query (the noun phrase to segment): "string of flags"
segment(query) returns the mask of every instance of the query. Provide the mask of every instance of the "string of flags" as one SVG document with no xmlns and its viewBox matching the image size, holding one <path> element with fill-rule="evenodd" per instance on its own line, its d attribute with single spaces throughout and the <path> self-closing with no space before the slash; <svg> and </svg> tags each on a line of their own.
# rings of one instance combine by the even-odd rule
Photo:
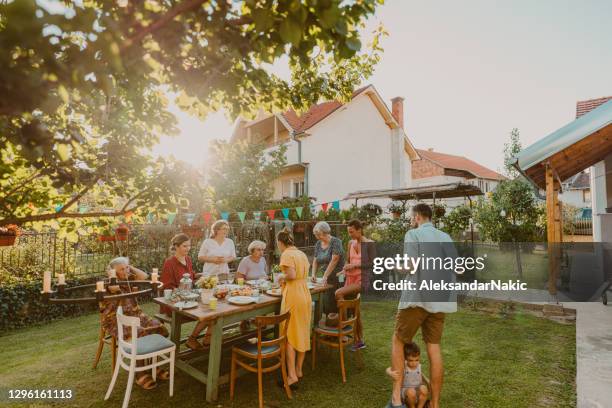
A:
<svg viewBox="0 0 612 408">
<path fill-rule="evenodd" d="M 236 214 L 241 223 L 246 220 L 247 213 L 251 213 L 254 220 L 261 221 L 263 214 L 265 214 L 269 220 L 281 219 L 276 215 L 279 210 L 283 219 L 289 219 L 292 210 L 295 211 L 298 218 L 302 218 L 304 207 L 300 206 L 297 207 L 287 207 L 283 208 L 253 211 L 223 211 L 219 212 L 213 211 L 201 211 L 200 218 L 205 224 L 209 224 L 215 218 L 217 213 L 219 218 L 227 221 L 232 214 Z M 329 208 L 340 211 L 340 200 L 335 201 L 310 205 L 309 209 L 311 214 L 315 214 L 317 207 L 321 208 L 323 212 L 327 212 Z M 184 213 L 183 216 L 188 225 L 191 226 L 198 218 L 196 213 Z M 177 218 L 177 212 L 169 212 L 164 215 L 168 225 L 173 224 Z M 148 223 L 153 223 L 156 217 L 154 213 L 148 213 L 146 219 Z M 126 221 L 129 221 L 126 216 Z"/>
</svg>

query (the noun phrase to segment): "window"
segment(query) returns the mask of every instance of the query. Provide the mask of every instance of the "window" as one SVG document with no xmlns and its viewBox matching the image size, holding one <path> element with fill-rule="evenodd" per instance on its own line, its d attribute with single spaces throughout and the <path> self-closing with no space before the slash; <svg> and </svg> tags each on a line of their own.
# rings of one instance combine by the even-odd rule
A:
<svg viewBox="0 0 612 408">
<path fill-rule="evenodd" d="M 300 197 L 304 195 L 304 181 L 298 181 L 293 183 L 293 197 Z"/>
<path fill-rule="evenodd" d="M 583 192 L 583 202 L 585 202 L 586 203 L 591 202 L 591 194 L 590 189 L 585 189 L 581 192 Z"/>
</svg>

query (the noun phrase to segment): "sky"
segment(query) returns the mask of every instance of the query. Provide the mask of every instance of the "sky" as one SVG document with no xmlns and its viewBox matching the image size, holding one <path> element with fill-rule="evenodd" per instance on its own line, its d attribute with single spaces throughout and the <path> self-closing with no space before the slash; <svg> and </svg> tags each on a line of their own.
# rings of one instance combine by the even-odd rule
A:
<svg viewBox="0 0 612 408">
<path fill-rule="evenodd" d="M 501 170 L 503 162 L 503 145 L 513 127 L 519 128 L 524 148 L 575 119 L 576 101 L 612 95 L 612 25 L 608 22 L 612 13 L 612 2 L 605 0 L 570 1 L 566 0 L 511 1 L 473 0 L 416 1 L 408 0 L 388 0 L 368 23 L 369 29 L 381 22 L 390 34 L 383 43 L 385 50 L 373 76 L 365 82 L 375 86 L 390 106 L 390 99 L 396 96 L 404 97 L 405 128 L 408 136 L 417 148 L 432 148 L 440 152 L 465 156 L 494 170 Z M 158 154 L 171 155 L 199 166 L 205 161 L 208 142 L 214 138 L 229 138 L 233 124 L 221 112 L 211 115 L 203 122 L 173 109 L 178 116 L 181 133 L 177 138 L 163 138 L 155 150 Z"/>
</svg>

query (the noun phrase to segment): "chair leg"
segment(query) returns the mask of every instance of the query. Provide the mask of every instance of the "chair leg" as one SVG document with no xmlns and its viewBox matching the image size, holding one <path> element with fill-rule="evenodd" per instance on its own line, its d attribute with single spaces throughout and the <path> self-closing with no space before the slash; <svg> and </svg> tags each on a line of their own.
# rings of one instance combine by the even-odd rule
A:
<svg viewBox="0 0 612 408">
<path fill-rule="evenodd" d="M 233 351 L 232 354 L 231 360 L 230 381 L 230 400 L 233 400 L 234 396 L 235 385 L 236 365 L 236 355 Z"/>
<path fill-rule="evenodd" d="M 311 364 L 313 371 L 315 368 L 316 361 L 317 343 L 317 334 L 318 333 L 314 332 L 312 342 L 312 347 Z"/>
<path fill-rule="evenodd" d="M 111 364 L 112 370 L 114 370 L 116 365 L 117 365 L 117 349 L 116 338 L 113 336 L 111 340 Z"/>
<path fill-rule="evenodd" d="M 170 369 L 169 382 L 169 396 L 172 397 L 173 395 L 174 381 L 174 377 L 175 357 L 175 350 L 170 351 L 170 364 L 169 371 Z"/>
<path fill-rule="evenodd" d="M 263 371 L 262 362 L 261 358 L 259 359 L 258 360 L 258 367 L 257 371 L 258 381 L 258 392 L 259 404 L 259 408 L 264 408 L 263 397 Z"/>
<path fill-rule="evenodd" d="M 285 347 L 282 347 L 281 352 L 281 370 L 284 387 L 286 393 L 289 399 L 292 399 L 292 394 L 290 386 L 288 384 L 287 372 L 286 361 L 286 351 Z"/>
<path fill-rule="evenodd" d="M 101 356 L 104 346 L 104 330 L 100 327 L 99 341 L 97 350 L 93 366 L 94 370 L 96 368 Z"/>
<path fill-rule="evenodd" d="M 344 345 L 342 341 L 342 336 L 340 336 L 339 350 L 340 354 L 340 361 L 342 377 L 343 383 L 346 383 L 345 362 L 344 361 Z"/>
<path fill-rule="evenodd" d="M 157 369 L 156 362 L 157 364 L 157 356 L 153 356 L 151 360 L 152 369 L 152 373 L 151 375 L 154 381 L 156 381 Z"/>
<path fill-rule="evenodd" d="M 136 363 L 133 359 L 130 364 L 128 380 L 124 400 L 122 406 L 122 408 L 127 408 L 129 403 L 135 375 L 135 365 Z"/>
<path fill-rule="evenodd" d="M 104 399 L 107 401 L 110 396 L 116 382 L 118 375 L 120 367 L 120 365 L 116 364 L 114 369 L 113 371 L 113 375 L 106 394 Z"/>
</svg>

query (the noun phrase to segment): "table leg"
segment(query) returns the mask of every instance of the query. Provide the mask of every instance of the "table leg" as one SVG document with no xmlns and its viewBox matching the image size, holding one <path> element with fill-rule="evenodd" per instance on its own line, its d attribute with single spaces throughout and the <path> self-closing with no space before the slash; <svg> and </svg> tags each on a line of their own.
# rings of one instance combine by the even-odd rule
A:
<svg viewBox="0 0 612 408">
<path fill-rule="evenodd" d="M 313 318 L 313 327 L 317 327 L 318 324 L 321 316 L 321 309 L 322 293 L 324 293 L 325 292 L 321 292 L 316 295 L 315 306 L 315 308 Z"/>
<path fill-rule="evenodd" d="M 206 390 L 206 398 L 207 402 L 212 402 L 218 399 L 218 391 L 220 371 L 220 365 L 222 354 L 223 318 L 221 317 L 216 320 L 212 326 L 211 343 L 210 343 Z"/>
<path fill-rule="evenodd" d="M 180 350 L 181 329 L 182 323 L 180 315 L 176 311 L 172 311 L 171 329 L 170 336 L 171 341 L 175 343 L 177 347 L 176 351 L 177 355 Z"/>
</svg>

